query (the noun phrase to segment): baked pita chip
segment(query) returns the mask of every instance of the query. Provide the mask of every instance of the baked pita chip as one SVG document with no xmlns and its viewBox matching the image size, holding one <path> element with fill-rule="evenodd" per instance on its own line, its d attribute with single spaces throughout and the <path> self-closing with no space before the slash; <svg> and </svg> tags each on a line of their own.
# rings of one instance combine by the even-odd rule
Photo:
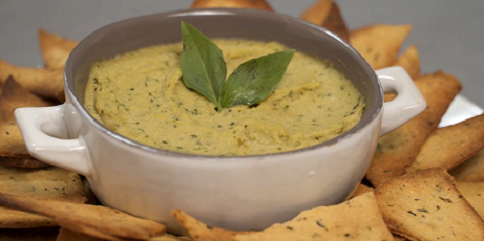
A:
<svg viewBox="0 0 484 241">
<path fill-rule="evenodd" d="M 401 46 L 406 38 L 409 34 L 412 28 L 412 25 L 385 25 L 372 25 L 355 30 L 350 33 L 350 43 L 374 69 L 379 69 L 391 66 L 395 61 Z"/>
<path fill-rule="evenodd" d="M 348 42 L 350 41 L 350 33 L 346 26 L 341 14 L 340 10 L 338 6 L 334 1 L 330 0 L 320 0 L 313 5 L 304 12 L 300 17 L 305 20 L 326 28 L 334 33 L 342 39 Z"/>
<path fill-rule="evenodd" d="M 60 37 L 60 36 L 50 33 L 43 29 L 39 29 L 38 34 L 39 44 L 43 60 L 46 67 L 50 69 L 63 69 L 66 61 L 71 51 L 78 43 L 75 41 Z"/>
<path fill-rule="evenodd" d="M 0 229 L 0 240 L 5 241 L 56 241 L 57 237 L 59 233 L 59 227 L 43 227 L 41 228 L 26 228 L 4 229 Z"/>
<path fill-rule="evenodd" d="M 357 188 L 352 196 L 352 198 L 354 198 L 358 196 L 360 196 L 367 193 L 375 191 L 374 190 L 374 189 L 363 184 L 359 184 Z"/>
<path fill-rule="evenodd" d="M 101 241 L 106 240 L 108 239 L 103 239 L 90 236 L 83 233 L 79 233 L 65 228 L 61 228 L 60 233 L 56 241 Z M 177 237 L 170 235 L 167 234 L 165 235 L 149 239 L 147 240 L 152 241 L 189 241 L 190 239 L 186 237 Z"/>
<path fill-rule="evenodd" d="M 427 108 L 419 115 L 407 123 L 393 131 L 380 138 L 378 142 L 378 146 L 369 169 L 366 174 L 366 177 L 375 187 L 382 183 L 404 174 L 406 168 L 411 165 L 417 156 L 428 135 L 437 128 L 443 115 L 454 98 L 460 91 L 462 87 L 459 81 L 452 75 L 439 71 L 435 73 L 423 75 L 416 79 L 415 83 L 423 95 L 427 103 Z"/>
<path fill-rule="evenodd" d="M 449 170 L 475 155 L 484 148 L 484 113 L 482 115 L 468 119 L 465 121 L 455 125 L 438 129 L 431 133 L 421 148 L 420 152 L 411 166 L 407 168 L 407 172 L 413 172 L 418 170 L 422 170 L 435 167 L 443 168 Z"/>
<path fill-rule="evenodd" d="M 250 234 L 238 235 L 234 237 L 233 241 L 261 241 L 274 240 L 283 241 L 306 240 L 393 240 L 392 234 L 388 230 L 383 221 L 375 199 L 374 194 L 370 192 L 340 204 L 331 206 L 320 206 L 307 211 L 302 212 L 292 220 L 281 224 L 275 224 L 261 232 Z"/>
<path fill-rule="evenodd" d="M 311 6 L 304 11 L 300 17 L 302 19 L 320 26 L 325 22 L 326 22 L 328 18 L 331 11 L 333 1 L 331 0 L 318 0 Z"/>
<path fill-rule="evenodd" d="M 387 226 L 393 233 L 412 240 L 484 240 L 484 221 L 469 203 L 460 193 L 455 186 L 455 180 L 443 169 L 439 168 L 435 168 L 407 174 L 382 184 L 376 188 L 375 193 L 377 202 L 384 220 Z"/>
<path fill-rule="evenodd" d="M 50 217 L 65 224 L 80 225 L 97 230 L 103 234 L 116 237 L 130 239 L 147 239 L 156 235 L 164 234 L 166 227 L 159 223 L 149 220 L 142 219 L 134 217 L 117 210 L 108 207 L 52 200 L 33 198 L 27 198 L 15 195 L 0 193 L 0 204 L 19 210 L 30 212 Z"/>
<path fill-rule="evenodd" d="M 484 217 L 484 182 L 457 182 L 456 186 L 457 188 L 464 197 L 474 208 L 481 217 Z"/>
<path fill-rule="evenodd" d="M 238 8 L 250 8 L 266 10 L 274 13 L 273 9 L 267 1 L 263 0 L 196 0 L 192 3 L 191 8 L 211 8 L 215 7 Z"/>
<path fill-rule="evenodd" d="M 412 78 L 412 79 L 416 79 L 419 76 L 421 67 L 420 62 L 419 53 L 417 48 L 416 45 L 411 45 L 413 46 L 408 47 L 399 58 L 395 61 L 393 65 L 395 66 L 399 66 L 403 67 Z"/>
<path fill-rule="evenodd" d="M 13 166 L 18 166 L 31 168 L 46 167 L 48 165 L 31 157 L 27 151 L 21 134 L 16 122 L 14 114 L 14 109 L 22 107 L 44 107 L 50 105 L 47 102 L 23 89 L 11 76 L 4 83 L 0 97 L 0 163 Z"/>
<path fill-rule="evenodd" d="M 64 92 L 63 73 L 63 69 L 49 69 L 33 68 L 21 67 L 10 64 L 0 59 L 0 85 L 10 76 L 11 76 L 25 89 L 29 91 L 38 95 L 46 98 L 57 99 L 62 102 L 64 101 Z"/>
<path fill-rule="evenodd" d="M 453 169 L 449 171 L 449 174 L 453 176 L 458 182 L 479 182 L 484 181 L 484 150 L 483 150 L 473 157 L 470 158 L 459 165 Z"/>
<path fill-rule="evenodd" d="M 234 236 L 238 234 L 244 234 L 248 232 L 239 232 L 231 231 L 220 228 L 210 226 L 202 222 L 195 219 L 181 210 L 174 210 L 170 213 L 177 221 L 181 225 L 187 230 L 190 237 L 193 241 L 231 241 Z"/>
<path fill-rule="evenodd" d="M 54 167 L 42 169 L 25 169 L 0 165 L 0 192 L 2 193 L 20 196 L 27 198 L 40 198 L 63 201 L 64 202 L 73 202 L 82 203 L 85 201 L 84 194 L 84 187 L 78 174 Z M 0 206 L 0 228 L 19 228 L 30 227 L 53 226 L 57 224 L 53 220 L 44 216 L 37 215 L 11 209 L 4 206 Z"/>
</svg>

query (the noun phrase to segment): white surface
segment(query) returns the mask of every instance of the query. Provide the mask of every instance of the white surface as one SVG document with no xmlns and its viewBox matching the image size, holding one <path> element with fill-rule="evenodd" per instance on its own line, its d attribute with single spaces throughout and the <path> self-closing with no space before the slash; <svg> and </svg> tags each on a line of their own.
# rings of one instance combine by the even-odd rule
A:
<svg viewBox="0 0 484 241">
<path fill-rule="evenodd" d="M 483 113 L 483 109 L 477 105 L 473 103 L 463 96 L 458 94 L 454 100 L 443 117 L 438 127 L 443 127 L 456 124 L 461 122 L 469 118 L 479 115 Z"/>
</svg>

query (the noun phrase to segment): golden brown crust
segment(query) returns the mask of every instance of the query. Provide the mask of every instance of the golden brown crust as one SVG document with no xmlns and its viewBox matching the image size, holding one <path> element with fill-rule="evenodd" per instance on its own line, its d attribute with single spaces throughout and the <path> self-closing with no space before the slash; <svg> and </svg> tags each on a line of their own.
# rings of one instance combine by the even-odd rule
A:
<svg viewBox="0 0 484 241">
<path fill-rule="evenodd" d="M 388 228 L 394 233 L 413 240 L 484 240 L 484 222 L 474 209 L 463 197 L 455 186 L 455 181 L 444 169 L 438 168 L 433 168 L 404 175 L 382 184 L 376 188 L 375 193 L 378 205 Z"/>
<path fill-rule="evenodd" d="M 50 33 L 43 29 L 38 29 L 38 35 L 39 45 L 44 63 L 47 68 L 52 69 L 63 69 L 69 54 L 73 48 L 77 46 L 78 43 L 75 41 L 60 37 L 60 36 Z"/>
<path fill-rule="evenodd" d="M 26 211 L 53 218 L 58 222 L 65 225 L 81 225 L 90 228 L 90 230 L 96 230 L 100 233 L 110 236 L 129 239 L 147 239 L 154 236 L 164 234 L 166 229 L 164 225 L 152 221 L 134 217 L 117 210 L 108 207 L 45 199 L 40 199 L 32 197 L 27 198 L 19 196 L 0 193 L 0 203 L 14 209 Z"/>
<path fill-rule="evenodd" d="M 395 61 L 401 46 L 406 38 L 409 34 L 412 28 L 412 25 L 372 25 L 351 31 L 350 36 L 350 43 L 362 56 L 374 69 L 379 69 L 391 66 Z"/>
<path fill-rule="evenodd" d="M 413 172 L 418 170 L 422 170 L 430 168 L 439 167 L 448 170 L 458 165 L 476 154 L 484 148 L 484 114 L 466 120 L 458 124 L 438 129 L 431 133 L 423 145 L 417 157 L 410 167 L 407 168 L 406 172 Z"/>
<path fill-rule="evenodd" d="M 18 158 L 24 160 L 28 159 L 30 156 L 26 149 L 23 138 L 18 128 L 14 114 L 15 109 L 23 107 L 42 107 L 49 106 L 49 103 L 23 89 L 10 75 L 4 83 L 0 97 L 0 157 L 7 157 Z"/>
<path fill-rule="evenodd" d="M 416 45 L 411 45 L 411 46 L 407 48 L 399 58 L 395 61 L 393 65 L 396 66 L 400 66 L 404 68 L 410 76 L 411 78 L 415 80 L 420 74 L 420 67 L 421 69 L 420 62 L 419 53 L 417 48 Z"/>
<path fill-rule="evenodd" d="M 21 67 L 10 64 L 0 59 L 0 85 L 10 76 L 11 76 L 25 89 L 40 96 L 47 98 L 56 98 L 62 101 L 64 97 L 59 95 L 64 89 L 63 73 L 63 69 L 49 69 L 33 68 Z"/>
</svg>

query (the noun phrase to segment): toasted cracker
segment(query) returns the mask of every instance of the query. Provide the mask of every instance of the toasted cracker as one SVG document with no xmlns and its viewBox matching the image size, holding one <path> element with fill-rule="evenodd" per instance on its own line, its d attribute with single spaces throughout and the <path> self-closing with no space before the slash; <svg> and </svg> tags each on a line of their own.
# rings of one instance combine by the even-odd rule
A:
<svg viewBox="0 0 484 241">
<path fill-rule="evenodd" d="M 359 184 L 357 188 L 354 193 L 353 192 L 352 198 L 356 198 L 354 197 L 360 196 L 367 193 L 375 191 L 374 190 L 374 189 L 363 184 Z"/>
<path fill-rule="evenodd" d="M 484 217 L 484 182 L 457 182 L 456 185 L 457 188 L 464 197 L 474 208 L 481 217 Z"/>
<path fill-rule="evenodd" d="M 0 240 L 5 241 L 55 241 L 59 233 L 59 227 L 44 227 L 42 228 L 26 228 L 4 229 L 0 229 Z"/>
<path fill-rule="evenodd" d="M 196 0 L 192 3 L 191 8 L 209 8 L 216 7 L 239 8 L 252 8 L 265 10 L 269 11 L 274 12 L 273 9 L 267 1 L 263 0 Z"/>
<path fill-rule="evenodd" d="M 304 11 L 300 17 L 302 19 L 320 26 L 328 19 L 332 6 L 333 1 L 331 0 L 320 0 L 318 1 L 317 1 L 312 5 Z"/>
<path fill-rule="evenodd" d="M 40 161 L 31 159 L 31 158 L 27 151 L 21 134 L 18 128 L 14 114 L 14 109 L 22 107 L 42 107 L 47 106 L 50 104 L 30 93 L 24 89 L 10 76 L 4 83 L 0 97 L 0 157 L 4 157 L 0 161 L 5 161 L 11 164 L 20 164 L 33 167 L 35 165 L 40 165 Z"/>
<path fill-rule="evenodd" d="M 395 66 L 399 66 L 403 67 L 412 78 L 412 79 L 416 79 L 419 75 L 421 66 L 420 62 L 419 53 L 417 48 L 416 45 L 412 45 L 406 49 L 403 53 L 393 64 Z"/>
<path fill-rule="evenodd" d="M 452 75 L 439 71 L 435 73 L 423 75 L 416 79 L 415 83 L 423 95 L 427 103 L 427 108 L 419 115 L 407 123 L 393 131 L 380 138 L 378 142 L 378 146 L 369 169 L 366 174 L 366 178 L 371 181 L 375 187 L 384 182 L 404 174 L 406 168 L 412 164 L 419 152 L 428 135 L 437 128 L 441 118 L 454 98 L 460 91 L 462 87 L 459 81 Z"/>
<path fill-rule="evenodd" d="M 63 69 L 69 54 L 73 48 L 77 46 L 78 42 L 69 39 L 63 38 L 57 35 L 50 33 L 43 29 L 39 29 L 38 32 L 39 45 L 44 63 L 47 68 L 54 69 Z"/>
<path fill-rule="evenodd" d="M 49 69 L 33 68 L 21 67 L 10 64 L 0 59 L 0 84 L 2 84 L 10 75 L 25 89 L 40 96 L 48 98 L 53 98 L 57 99 L 62 102 L 64 100 L 63 89 L 64 91 L 63 73 L 63 69 Z"/>
<path fill-rule="evenodd" d="M 59 168 L 53 167 L 42 169 L 26 169 L 11 167 L 0 165 L 0 192 L 3 193 L 21 196 L 29 198 L 34 197 L 65 201 L 82 203 L 85 201 L 84 194 L 84 187 L 78 174 L 73 173 Z M 0 228 L 14 228 L 33 227 L 52 226 L 56 225 L 53 219 L 44 216 L 22 212 L 8 208 L 4 206 L 0 206 Z"/>
<path fill-rule="evenodd" d="M 64 223 L 69 223 L 83 225 L 87 227 L 95 229 L 104 234 L 120 238 L 143 239 L 147 239 L 156 235 L 164 234 L 166 227 L 159 223 L 149 220 L 142 219 L 134 217 L 117 210 L 108 207 L 59 201 L 55 200 L 46 200 L 34 198 L 28 198 L 1 193 L 0 196 L 0 203 L 9 207 L 20 210 L 34 213 L 60 220 Z"/>
<path fill-rule="evenodd" d="M 247 232 L 238 232 L 222 229 L 223 228 L 212 227 L 202 222 L 195 219 L 181 210 L 174 210 L 170 213 L 177 221 L 180 224 L 187 230 L 190 237 L 193 241 L 223 241 L 232 240 L 233 237 L 238 234 L 243 234 Z"/>
<path fill-rule="evenodd" d="M 353 47 L 358 50 L 365 60 L 375 69 L 379 69 L 391 66 L 395 61 L 401 46 L 406 38 L 409 34 L 412 28 L 412 25 L 385 25 L 374 25 L 368 26 L 355 30 L 350 33 L 350 42 Z"/>
<path fill-rule="evenodd" d="M 411 172 L 436 167 L 445 168 L 443 169 L 449 170 L 473 156 L 484 148 L 484 113 L 482 115 L 468 119 L 465 121 L 455 125 L 438 129 L 430 134 L 421 149 L 420 152 L 411 166 L 407 168 L 406 172 Z"/>
<path fill-rule="evenodd" d="M 459 165 L 453 169 L 449 171 L 449 174 L 453 176 L 458 182 L 477 182 L 484 181 L 484 149 L 476 155 L 470 158 Z"/>
<path fill-rule="evenodd" d="M 348 42 L 350 41 L 350 33 L 346 26 L 337 3 L 331 0 L 320 0 L 310 7 L 304 11 L 300 18 L 313 23 L 322 26 L 331 31 L 344 40 Z"/>
<path fill-rule="evenodd" d="M 434 168 L 404 175 L 382 184 L 376 188 L 375 193 L 377 202 L 386 224 L 390 230 L 394 233 L 412 240 L 484 240 L 484 221 L 460 193 L 455 186 L 455 181 L 444 169 L 438 168 Z"/>
<path fill-rule="evenodd" d="M 265 241 L 270 240 L 287 241 L 302 240 L 300 241 L 313 240 L 393 240 L 392 236 L 386 227 L 381 216 L 373 193 L 370 192 L 340 204 L 332 206 L 322 206 L 306 211 L 302 212 L 292 220 L 288 222 L 280 224 L 275 224 L 261 232 L 235 236 L 234 241 Z"/>
<path fill-rule="evenodd" d="M 332 2 L 331 9 L 329 15 L 327 19 L 322 25 L 322 26 L 331 31 L 341 38 L 342 39 L 348 42 L 350 41 L 350 32 L 347 27 L 342 16 L 339 8 L 336 2 Z"/>
</svg>

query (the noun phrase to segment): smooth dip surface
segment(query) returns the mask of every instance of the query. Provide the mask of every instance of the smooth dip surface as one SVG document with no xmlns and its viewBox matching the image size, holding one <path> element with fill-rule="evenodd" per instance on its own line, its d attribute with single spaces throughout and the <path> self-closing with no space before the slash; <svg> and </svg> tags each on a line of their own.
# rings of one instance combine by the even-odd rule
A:
<svg viewBox="0 0 484 241">
<path fill-rule="evenodd" d="M 214 105 L 204 96 L 187 88 L 183 82 L 181 69 L 179 65 L 182 43 L 145 48 L 122 54 L 112 59 L 94 63 L 91 70 L 85 94 L 85 106 L 94 117 L 108 128 L 122 135 L 149 146 L 171 151 L 195 154 L 236 156 L 264 154 L 289 151 L 316 145 L 347 131 L 356 125 L 360 120 L 364 106 L 363 98 L 353 84 L 327 62 L 296 52 L 283 78 L 273 93 L 256 107 L 238 106 L 217 112 Z M 223 52 L 226 63 L 228 76 L 237 67 L 248 60 L 286 49 L 283 45 L 273 42 L 268 43 L 243 40 L 214 40 Z"/>
</svg>

